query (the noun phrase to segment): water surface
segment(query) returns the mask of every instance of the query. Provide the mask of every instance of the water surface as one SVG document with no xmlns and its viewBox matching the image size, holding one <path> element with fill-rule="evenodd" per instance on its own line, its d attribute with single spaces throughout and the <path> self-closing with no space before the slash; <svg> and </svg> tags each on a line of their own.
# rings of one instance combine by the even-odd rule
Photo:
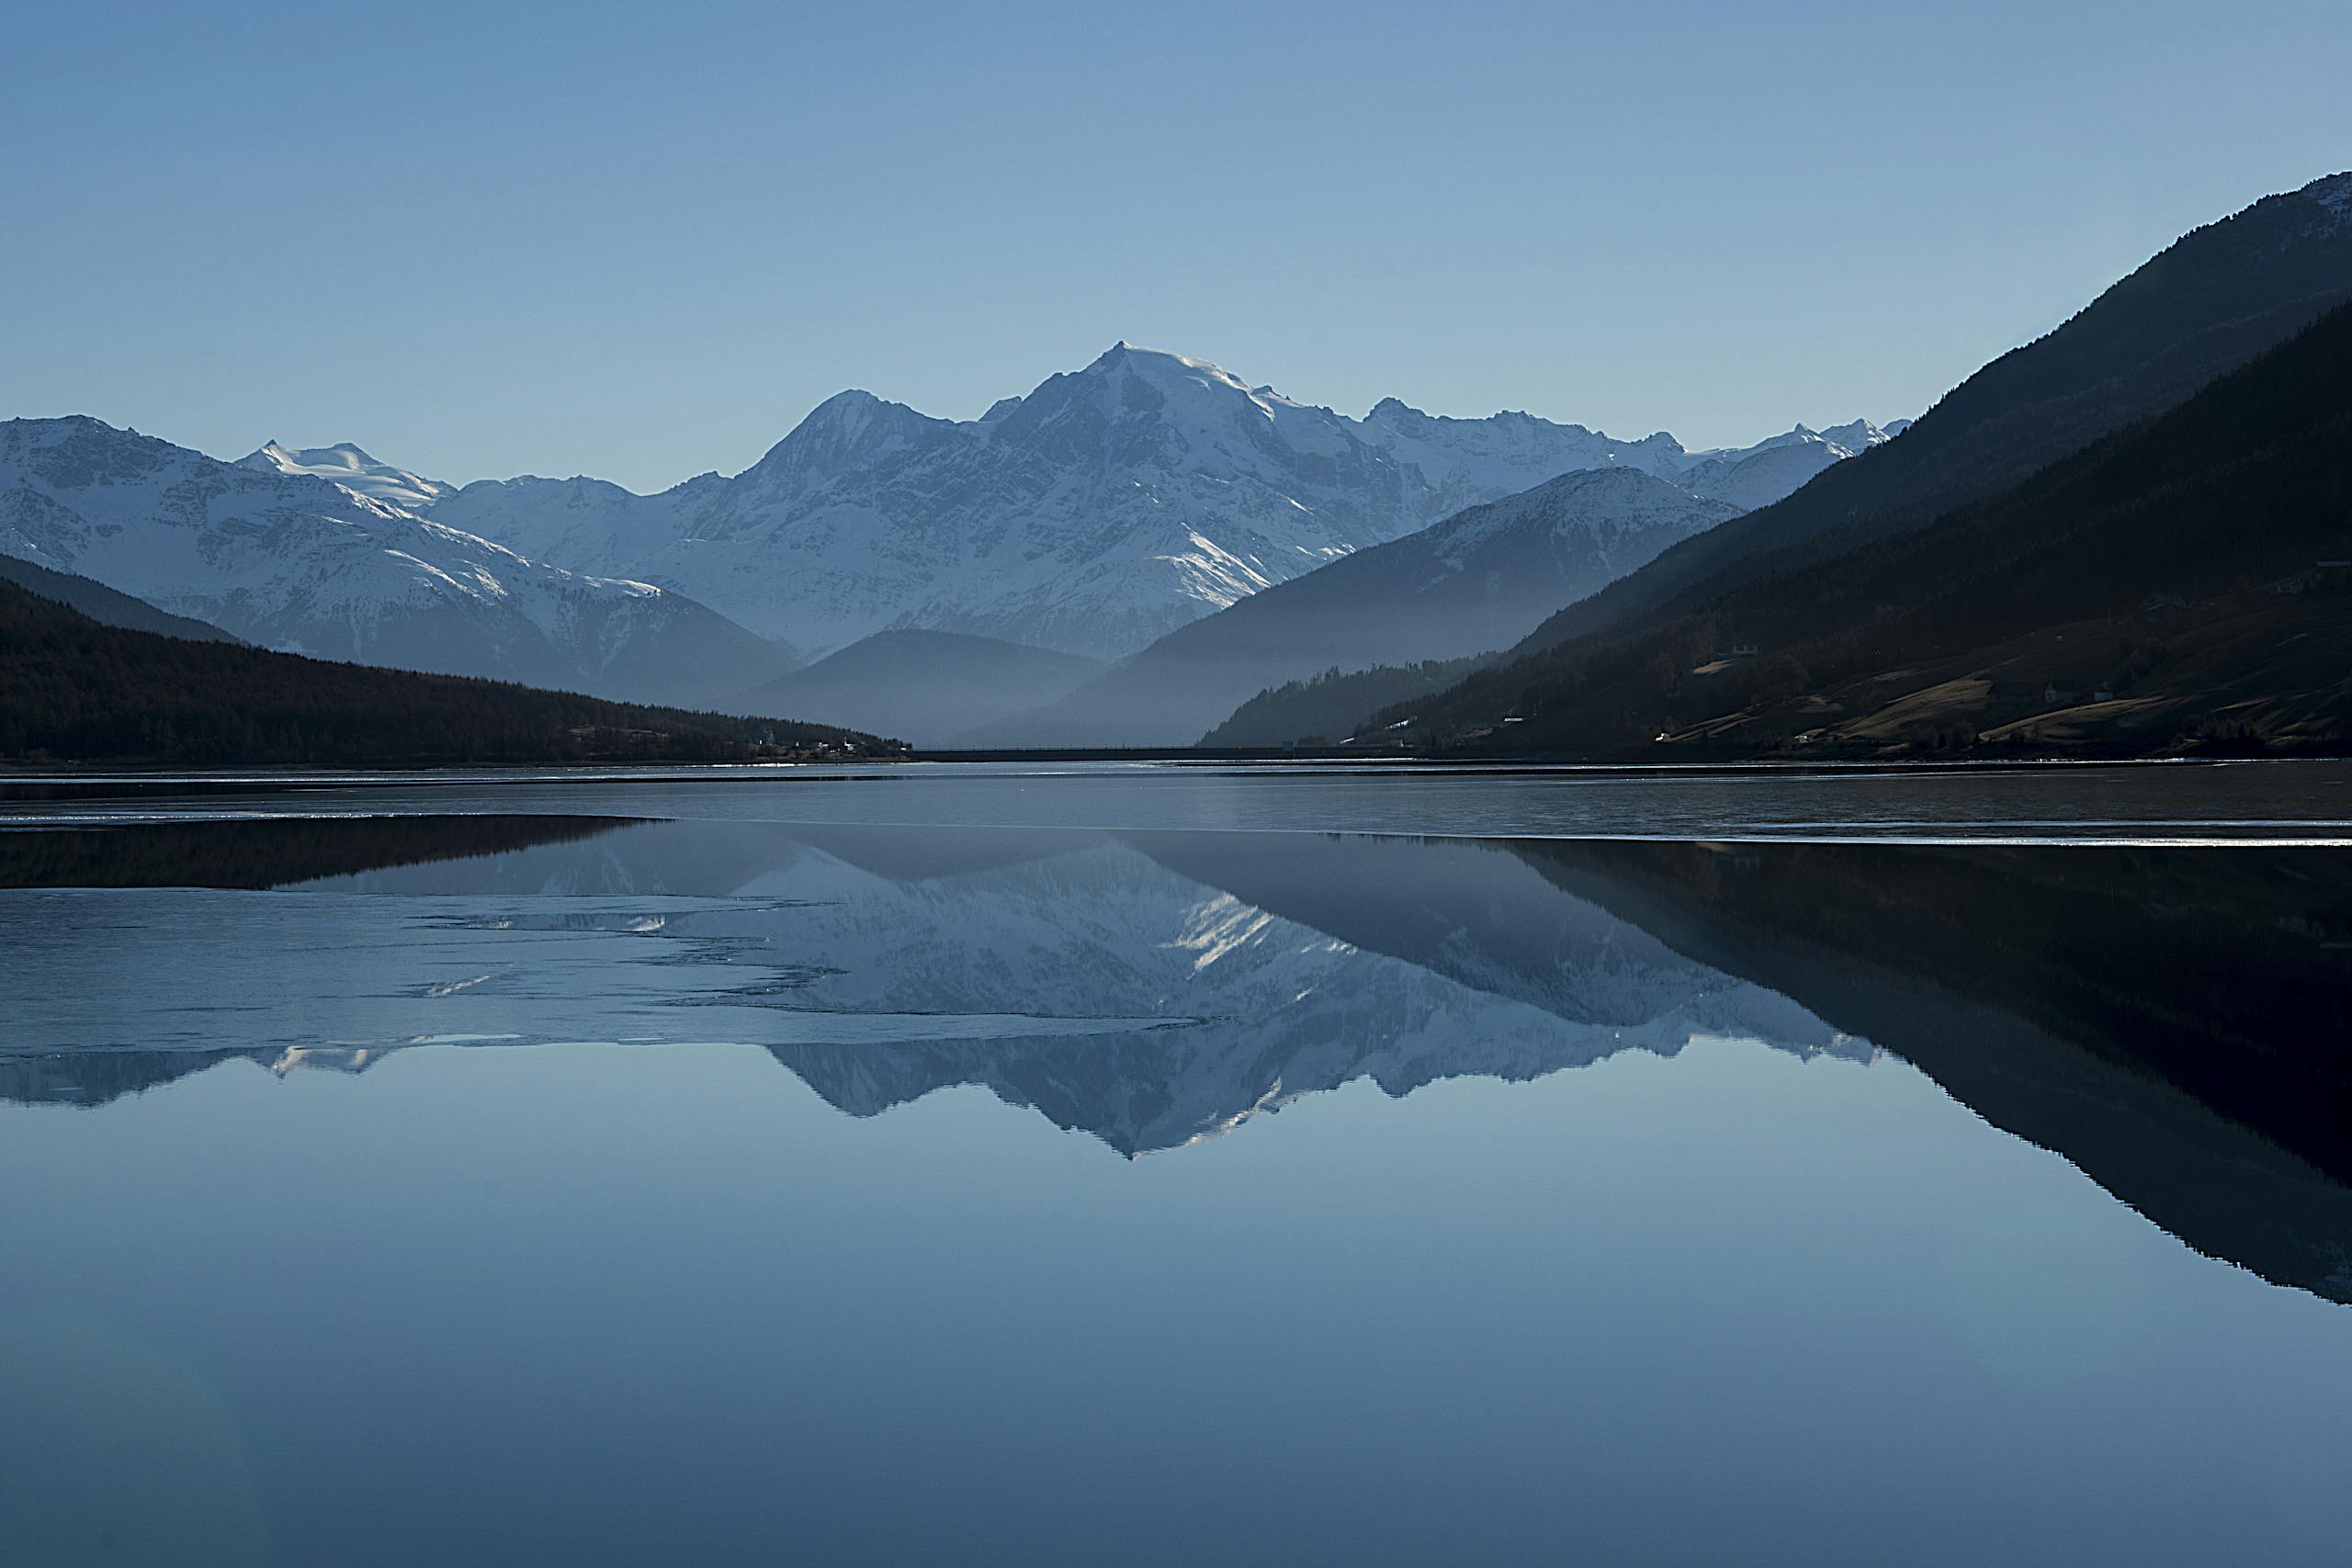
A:
<svg viewBox="0 0 2352 1568">
<path fill-rule="evenodd" d="M 2338 771 L 2249 768 L 1937 773 L 1916 781 L 999 769 L 838 779 L 246 782 L 22 792 L 0 837 L 0 938 L 9 1024 L 0 1078 L 0 1541 L 25 1562 L 2341 1562 L 2352 1401 L 2352 914 Z"/>
</svg>

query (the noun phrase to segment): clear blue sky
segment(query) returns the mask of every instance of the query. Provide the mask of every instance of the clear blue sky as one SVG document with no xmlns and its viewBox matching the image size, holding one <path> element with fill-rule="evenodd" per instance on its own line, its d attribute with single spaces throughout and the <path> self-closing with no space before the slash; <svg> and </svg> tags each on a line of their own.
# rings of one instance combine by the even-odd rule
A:
<svg viewBox="0 0 2352 1568">
<path fill-rule="evenodd" d="M 849 385 L 957 418 L 1126 339 L 1215 360 L 1294 397 L 1359 413 L 1384 394 L 1459 415 L 1515 407 L 1631 436 L 1665 427 L 1693 446 L 1748 441 L 1792 423 L 1913 413 L 1987 357 L 2046 329 L 2185 229 L 2352 163 L 2343 0 L 2324 4 L 1429 5 L 599 5 L 36 6 L 16 0 L 0 63 L 0 415 L 86 412 L 228 457 L 261 443 L 349 441 L 440 478 L 591 471 L 644 489 L 747 465 L 822 397 Z"/>
</svg>

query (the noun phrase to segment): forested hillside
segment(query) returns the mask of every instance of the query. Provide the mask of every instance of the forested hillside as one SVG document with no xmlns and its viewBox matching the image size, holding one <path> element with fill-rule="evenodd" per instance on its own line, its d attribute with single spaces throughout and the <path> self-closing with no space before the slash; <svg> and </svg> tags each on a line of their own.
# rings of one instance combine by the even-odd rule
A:
<svg viewBox="0 0 2352 1568">
<path fill-rule="evenodd" d="M 2165 415 L 2113 435 L 2000 495 L 1952 512 L 1929 527 L 1859 546 L 1821 565 L 1793 563 L 1715 596 L 1700 610 L 1596 647 L 1558 648 L 1478 673 L 1442 697 L 1380 715 L 1374 728 L 1408 718 L 1430 744 L 1617 755 L 1678 742 L 1697 752 L 1799 747 L 1839 754 L 1976 747 L 2133 751 L 2214 747 L 2338 751 L 2352 740 L 2352 307 L 2345 307 Z"/>
<path fill-rule="evenodd" d="M 0 581 L 0 761 L 162 763 L 401 766 L 439 763 L 744 761 L 809 756 L 896 755 L 896 744 L 831 727 L 639 706 L 505 683 L 322 661 L 223 642 L 198 642 L 101 624 L 57 601 Z"/>
<path fill-rule="evenodd" d="M 2270 197 L 2184 236 L 2042 338 L 2001 355 L 1963 381 L 1900 436 L 1831 468 L 1789 497 L 1676 547 L 1641 570 L 1561 611 L 1524 639 L 1520 653 L 1685 613 L 1757 572 L 1824 559 L 1859 541 L 1921 526 L 1951 508 L 1999 491 L 2105 434 L 2176 406 L 2211 380 L 2275 345 L 2352 296 L 2352 174 L 2339 174 Z"/>
</svg>

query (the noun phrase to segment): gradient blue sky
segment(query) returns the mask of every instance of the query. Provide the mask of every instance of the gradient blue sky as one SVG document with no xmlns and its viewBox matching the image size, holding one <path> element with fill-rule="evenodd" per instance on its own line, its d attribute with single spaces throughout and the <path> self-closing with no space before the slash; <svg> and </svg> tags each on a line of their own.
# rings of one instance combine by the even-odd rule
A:
<svg viewBox="0 0 2352 1568">
<path fill-rule="evenodd" d="M 2048 328 L 2184 230 L 2352 163 L 2343 4 L 1804 4 L 1035 6 L 9 5 L 0 73 L 0 415 L 85 412 L 218 454 L 348 439 L 435 477 L 594 472 L 644 489 L 750 464 L 818 400 L 848 385 L 958 418 L 1126 339 L 1215 360 L 1295 398 L 1359 413 L 1384 394 L 1458 415 L 1515 407 L 1631 436 L 1665 427 L 1693 446 L 1746 442 L 1793 423 L 1914 413 L 1984 359 Z"/>
</svg>

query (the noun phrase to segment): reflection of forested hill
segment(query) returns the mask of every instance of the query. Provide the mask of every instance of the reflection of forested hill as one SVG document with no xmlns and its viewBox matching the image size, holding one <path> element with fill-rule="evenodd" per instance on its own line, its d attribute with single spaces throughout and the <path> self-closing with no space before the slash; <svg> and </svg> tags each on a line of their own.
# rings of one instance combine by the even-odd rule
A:
<svg viewBox="0 0 2352 1568">
<path fill-rule="evenodd" d="M 1566 889 L 1645 928 L 1679 951 L 1783 993 L 1829 1021 L 1898 1051 L 1993 1123 L 2059 1154 L 2183 1240 L 2278 1280 L 2352 1301 L 2352 867 L 2338 852 L 2283 850 L 1996 849 L 1525 841 L 1517 852 Z"/>
<path fill-rule="evenodd" d="M 40 1054 L 0 1053 L 0 1100 L 24 1104 L 101 1105 L 192 1076 L 230 1059 L 245 1057 L 245 1053 L 112 1049 Z"/>
<path fill-rule="evenodd" d="M 573 842 L 612 830 L 629 819 L 584 817 L 454 815 L 186 822 L 0 833 L 0 887 L 201 887 L 257 889 L 390 867 L 509 853 L 534 845 Z"/>
</svg>

